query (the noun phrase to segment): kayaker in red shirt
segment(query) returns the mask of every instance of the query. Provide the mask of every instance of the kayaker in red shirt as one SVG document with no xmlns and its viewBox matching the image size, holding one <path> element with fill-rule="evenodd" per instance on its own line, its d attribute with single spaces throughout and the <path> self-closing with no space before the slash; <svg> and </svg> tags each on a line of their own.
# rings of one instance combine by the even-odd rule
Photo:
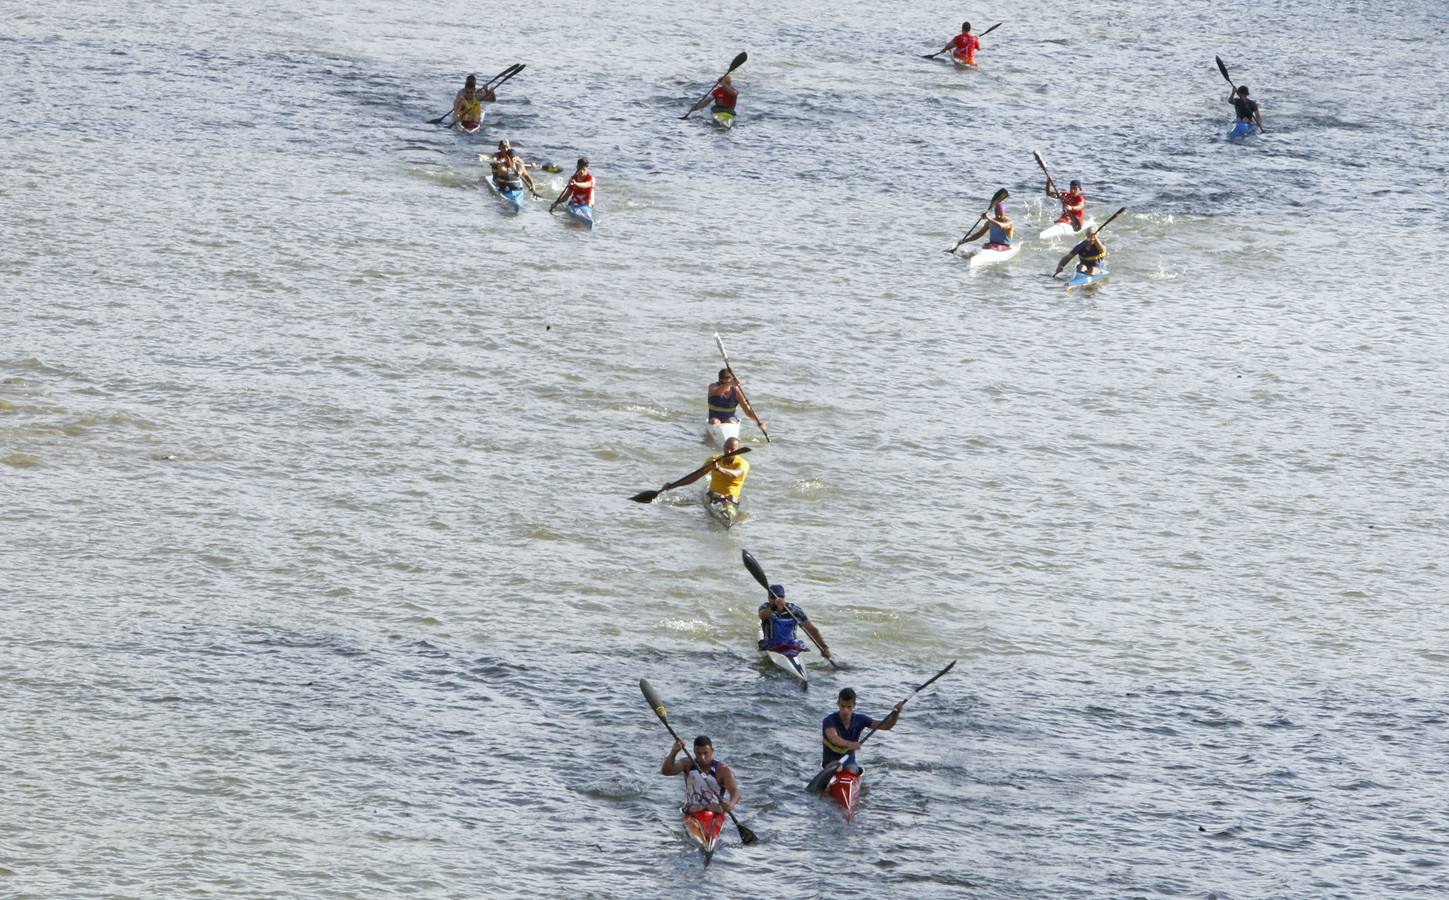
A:
<svg viewBox="0 0 1449 900">
<path fill-rule="evenodd" d="M 577 163 L 576 169 L 567 186 L 569 194 L 567 205 L 594 207 L 594 198 L 595 180 L 589 171 L 589 161 L 585 158 L 580 158 Z"/>
<path fill-rule="evenodd" d="M 955 36 L 940 52 L 951 50 L 953 56 L 957 61 L 967 65 L 975 65 L 975 52 L 983 47 L 979 37 L 971 33 L 971 23 L 967 21 L 962 23 L 961 33 Z"/>
<path fill-rule="evenodd" d="M 1081 190 L 1081 185 L 1078 180 L 1074 179 L 1070 182 L 1069 191 L 1060 193 L 1049 180 L 1045 189 L 1046 195 L 1059 200 L 1062 205 L 1062 213 L 1056 221 L 1060 223 L 1070 223 L 1074 230 L 1080 230 L 1085 219 L 1086 206 L 1085 197 Z"/>
<path fill-rule="evenodd" d="M 691 113 L 700 109 L 713 100 L 711 112 L 735 112 L 738 96 L 738 91 L 732 87 L 732 79 L 727 73 L 720 80 L 716 87 L 689 110 Z"/>
</svg>

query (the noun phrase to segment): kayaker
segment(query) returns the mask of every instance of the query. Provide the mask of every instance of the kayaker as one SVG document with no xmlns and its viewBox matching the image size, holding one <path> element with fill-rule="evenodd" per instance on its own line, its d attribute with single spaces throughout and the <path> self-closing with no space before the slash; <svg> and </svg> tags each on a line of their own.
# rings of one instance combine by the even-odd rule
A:
<svg viewBox="0 0 1449 900">
<path fill-rule="evenodd" d="M 453 116 L 456 124 L 469 129 L 475 128 L 481 124 L 483 117 L 482 103 L 497 100 L 493 90 L 486 86 L 480 90 L 477 86 L 476 75 L 470 73 L 466 78 L 464 87 L 456 93 L 453 105 Z"/>
<path fill-rule="evenodd" d="M 827 659 L 832 658 L 828 646 L 818 630 L 799 606 L 785 601 L 785 590 L 782 585 L 774 584 L 769 587 L 769 599 L 759 607 L 758 614 L 761 621 L 762 637 L 759 643 L 760 649 L 781 652 L 792 650 L 798 652 L 808 648 L 796 638 L 796 625 L 803 627 L 819 646 L 822 654 Z"/>
<path fill-rule="evenodd" d="M 1058 263 L 1054 275 L 1059 275 L 1075 256 L 1080 260 L 1076 270 L 1088 275 L 1097 274 L 1103 265 L 1107 254 L 1107 250 L 1094 229 L 1088 228 L 1084 239 L 1076 245 Z"/>
<path fill-rule="evenodd" d="M 1236 121 L 1255 124 L 1260 132 L 1264 131 L 1258 104 L 1249 98 L 1249 88 L 1245 85 L 1238 85 L 1234 91 L 1230 91 L 1228 102 L 1235 107 Z"/>
<path fill-rule="evenodd" d="M 975 52 L 982 47 L 980 39 L 977 35 L 971 33 L 971 22 L 962 22 L 961 32 L 945 45 L 940 52 L 950 50 L 954 59 L 959 62 L 966 65 L 975 65 Z"/>
<path fill-rule="evenodd" d="M 860 740 L 866 729 L 891 730 L 898 720 L 905 701 L 896 704 L 892 711 L 884 720 L 876 721 L 865 715 L 855 712 L 856 692 L 847 686 L 838 693 L 837 710 L 824 718 L 822 722 L 822 768 L 841 768 L 859 774 L 863 771 L 855 759 L 855 752 L 860 746 Z"/>
<path fill-rule="evenodd" d="M 594 204 L 595 179 L 589 171 L 589 161 L 585 158 L 580 158 L 577 163 L 576 170 L 571 177 L 566 189 L 570 194 L 566 205 L 575 206 L 581 205 L 592 208 Z"/>
<path fill-rule="evenodd" d="M 726 502 L 737 509 L 743 484 L 750 468 L 749 462 L 741 455 L 731 457 L 727 461 L 724 457 L 740 448 L 741 442 L 736 438 L 728 438 L 724 445 L 722 454 L 710 456 L 710 467 L 701 471 L 688 480 L 674 483 L 673 487 L 682 487 L 692 483 L 708 473 L 711 477 L 706 499 L 712 502 Z"/>
<path fill-rule="evenodd" d="M 1015 226 L 1006 214 L 1004 203 L 997 203 L 992 212 L 984 214 L 980 220 L 981 227 L 958 241 L 952 252 L 959 247 L 984 235 L 989 238 L 984 247 L 989 250 L 1003 250 L 1010 249 Z"/>
<path fill-rule="evenodd" d="M 519 190 L 526 184 L 532 195 L 537 196 L 536 186 L 528 172 L 528 165 L 511 147 L 508 140 L 500 140 L 497 153 L 489 159 L 495 184 L 500 192 Z"/>
<path fill-rule="evenodd" d="M 736 113 L 736 105 L 738 97 L 738 91 L 732 87 L 732 79 L 727 73 L 719 81 L 714 89 L 691 108 L 689 112 L 697 111 L 712 101 L 711 113 L 726 112 L 732 114 Z"/>
<path fill-rule="evenodd" d="M 714 749 L 709 736 L 701 735 L 694 739 L 693 752 L 694 766 L 689 758 L 677 759 L 686 744 L 680 739 L 676 739 L 661 766 L 661 775 L 668 777 L 683 774 L 685 778 L 685 799 L 680 809 L 684 814 L 707 809 L 720 814 L 733 810 L 740 800 L 739 788 L 733 772 L 728 766 L 714 758 Z"/>
<path fill-rule="evenodd" d="M 729 368 L 718 371 L 718 380 L 710 385 L 707 392 L 708 421 L 711 425 L 738 421 L 738 408 L 742 406 L 746 414 L 764 431 L 764 425 L 753 410 L 741 386 L 734 379 Z"/>
<path fill-rule="evenodd" d="M 1059 200 L 1062 206 L 1062 211 L 1060 216 L 1056 221 L 1060 223 L 1069 223 L 1074 230 L 1080 230 L 1085 219 L 1086 209 L 1085 197 L 1081 190 L 1080 180 L 1072 179 L 1068 192 L 1059 192 L 1049 178 L 1045 190 L 1046 195 Z"/>
</svg>

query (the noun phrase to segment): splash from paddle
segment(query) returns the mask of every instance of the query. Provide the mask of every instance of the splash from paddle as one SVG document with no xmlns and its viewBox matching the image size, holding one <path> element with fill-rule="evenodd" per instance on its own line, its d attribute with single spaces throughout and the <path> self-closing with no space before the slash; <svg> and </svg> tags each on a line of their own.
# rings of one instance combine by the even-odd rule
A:
<svg viewBox="0 0 1449 900">
<path fill-rule="evenodd" d="M 770 583 L 762 567 L 748 550 L 742 550 L 742 556 L 743 564 L 755 579 L 766 591 L 770 597 Z M 805 631 L 806 636 L 827 661 L 837 670 L 845 668 L 831 656 L 827 656 L 824 649 L 809 631 Z M 799 623 L 790 611 L 786 604 L 785 615 Z"/>
<path fill-rule="evenodd" d="M 660 697 L 647 680 L 641 678 L 639 685 L 644 696 L 656 715 L 672 737 L 679 741 L 682 741 L 669 723 L 666 709 Z M 742 844 L 748 845 L 755 843 L 758 839 L 756 834 L 739 822 L 732 810 L 727 810 L 727 815 L 737 828 Z M 691 765 L 698 771 L 699 767 L 695 763 L 687 747 L 684 752 Z"/>
<path fill-rule="evenodd" d="M 691 483 L 701 477 L 717 462 L 750 452 L 753 448 L 747 447 L 741 447 L 733 451 L 724 454 L 716 460 L 711 460 L 685 477 L 669 483 L 656 490 L 643 491 L 629 498 L 631 501 L 642 503 L 651 503 L 662 493 Z"/>
<path fill-rule="evenodd" d="M 820 773 L 806 785 L 806 790 L 812 793 L 819 793 L 824 791 L 832 774 L 840 767 L 840 762 L 836 761 L 822 768 Z M 958 661 L 954 660 L 924 683 L 913 689 L 912 694 L 902 701 L 902 706 L 925 688 L 952 670 Z M 876 731 L 878 726 L 873 726 L 862 737 L 859 743 L 863 744 Z M 899 714 L 894 710 L 881 724 L 896 718 Z"/>
<path fill-rule="evenodd" d="M 741 51 L 733 60 L 727 70 L 714 84 L 696 104 L 680 118 L 685 120 L 708 99 L 716 88 L 722 83 L 723 79 L 745 63 L 748 59 L 747 52 Z"/>
</svg>

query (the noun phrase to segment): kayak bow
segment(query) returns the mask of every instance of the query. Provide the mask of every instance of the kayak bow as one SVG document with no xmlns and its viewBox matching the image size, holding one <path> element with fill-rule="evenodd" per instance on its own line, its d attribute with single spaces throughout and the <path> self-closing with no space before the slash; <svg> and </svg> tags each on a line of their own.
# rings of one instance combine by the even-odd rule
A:
<svg viewBox="0 0 1449 900">
<path fill-rule="evenodd" d="M 684 827 L 691 840 L 699 846 L 704 855 L 704 864 L 708 866 L 718 843 L 725 820 L 724 816 L 707 809 L 683 814 L 682 818 Z"/>
</svg>

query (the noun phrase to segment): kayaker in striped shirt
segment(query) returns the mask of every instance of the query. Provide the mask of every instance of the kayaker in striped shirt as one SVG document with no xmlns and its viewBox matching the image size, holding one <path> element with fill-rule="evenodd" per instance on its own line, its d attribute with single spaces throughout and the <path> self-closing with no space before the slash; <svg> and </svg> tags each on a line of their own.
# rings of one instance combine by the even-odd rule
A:
<svg viewBox="0 0 1449 900">
<path fill-rule="evenodd" d="M 714 758 L 714 749 L 709 736 L 701 735 L 694 739 L 693 758 L 697 768 L 689 758 L 677 758 L 686 745 L 677 738 L 661 766 L 661 775 L 668 777 L 683 774 L 685 778 L 685 798 L 680 812 L 689 813 L 707 809 L 722 814 L 735 808 L 740 799 L 739 789 L 734 773 L 728 766 Z"/>
<path fill-rule="evenodd" d="M 763 636 L 759 643 L 761 649 L 780 652 L 792 650 L 798 652 L 806 650 L 807 646 L 798 640 L 796 634 L 797 625 L 804 628 L 820 647 L 822 655 L 828 659 L 832 657 L 829 648 L 821 634 L 802 609 L 794 603 L 786 603 L 785 590 L 781 584 L 774 584 L 769 587 L 769 600 L 761 604 L 758 610 Z"/>
<path fill-rule="evenodd" d="M 905 701 L 896 704 L 893 710 L 884 720 L 876 721 L 865 715 L 856 712 L 856 692 L 847 686 L 838 693 L 837 710 L 822 720 L 822 768 L 843 769 L 859 774 L 863 771 L 855 759 L 855 753 L 861 744 L 861 738 L 867 728 L 883 731 L 892 729 L 898 720 Z"/>
<path fill-rule="evenodd" d="M 734 379 L 730 369 L 719 369 L 717 382 L 711 384 L 707 390 L 708 422 L 714 424 L 738 421 L 738 408 L 742 406 L 746 414 L 763 430 L 763 423 L 754 412 L 742 388 Z"/>
<path fill-rule="evenodd" d="M 493 102 L 497 99 L 493 90 L 485 85 L 481 90 L 477 88 L 476 75 L 470 73 L 466 78 L 464 87 L 456 93 L 453 108 L 453 116 L 457 124 L 464 127 L 474 127 L 481 123 L 483 118 L 482 103 Z"/>
<path fill-rule="evenodd" d="M 1076 271 L 1089 275 L 1097 274 L 1104 262 L 1107 254 L 1105 246 L 1098 236 L 1096 230 L 1088 228 L 1084 239 L 1059 261 L 1054 274 L 1058 276 L 1074 257 L 1080 260 Z"/>
</svg>

